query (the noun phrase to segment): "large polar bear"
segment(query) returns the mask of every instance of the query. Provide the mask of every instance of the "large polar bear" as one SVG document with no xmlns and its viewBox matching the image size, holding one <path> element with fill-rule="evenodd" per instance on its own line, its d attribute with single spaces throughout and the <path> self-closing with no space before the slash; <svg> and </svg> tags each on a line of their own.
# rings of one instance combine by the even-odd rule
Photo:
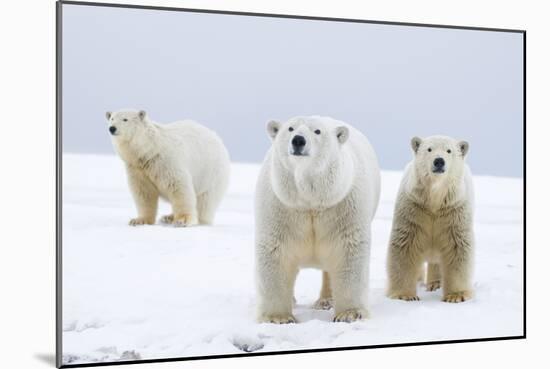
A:
<svg viewBox="0 0 550 369">
<path fill-rule="evenodd" d="M 315 267 L 323 270 L 323 287 L 316 307 L 328 309 L 334 300 L 335 320 L 349 322 L 367 317 L 367 300 L 371 235 L 371 223 L 378 205 L 380 188 L 380 175 L 375 152 L 364 135 L 349 125 L 330 118 L 314 116 L 293 118 L 284 123 L 270 121 L 266 127 L 273 141 L 264 161 L 257 184 L 255 204 L 256 230 L 256 261 L 258 304 L 258 318 L 259 322 L 288 323 L 295 322 L 292 312 L 294 283 L 299 269 L 305 267 Z"/>
<path fill-rule="evenodd" d="M 130 220 L 130 225 L 155 224 L 159 197 L 166 199 L 172 205 L 172 213 L 161 218 L 161 222 L 181 226 L 189 226 L 199 224 L 209 224 L 213 222 L 216 210 L 224 195 L 228 186 L 230 171 L 230 162 L 228 153 L 221 139 L 211 130 L 195 122 L 187 120 L 166 124 L 158 124 L 149 119 L 144 111 L 123 110 L 112 113 L 107 111 L 106 115 L 114 147 L 125 163 L 129 186 L 137 208 L 138 217 Z"/>
<path fill-rule="evenodd" d="M 444 302 L 462 302 L 472 297 L 472 270 L 474 241 L 473 226 L 473 188 L 470 170 L 464 159 L 470 145 L 466 142 L 443 136 L 432 136 L 424 139 L 414 137 L 411 142 L 415 160 L 407 165 L 400 187 L 397 198 L 388 253 L 387 267 L 389 284 L 387 293 L 389 297 L 410 301 L 419 299 L 416 292 L 416 284 L 423 271 L 424 262 L 428 262 L 426 282 L 428 291 L 437 290 L 442 282 Z"/>
</svg>

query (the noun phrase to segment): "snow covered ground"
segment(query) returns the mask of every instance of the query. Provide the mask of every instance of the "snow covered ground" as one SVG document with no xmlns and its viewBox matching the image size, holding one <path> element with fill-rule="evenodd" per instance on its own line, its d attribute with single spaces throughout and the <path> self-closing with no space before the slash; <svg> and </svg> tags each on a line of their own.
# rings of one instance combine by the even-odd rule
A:
<svg viewBox="0 0 550 369">
<path fill-rule="evenodd" d="M 64 154 L 63 159 L 63 362 L 68 363 L 164 358 L 350 346 L 521 335 L 523 330 L 523 246 L 522 179 L 475 176 L 476 202 L 475 227 L 477 245 L 476 250 L 475 299 L 461 304 L 448 304 L 440 301 L 442 291 L 426 292 L 420 287 L 421 302 L 404 302 L 384 298 L 386 248 L 390 230 L 394 200 L 401 173 L 383 171 L 381 201 L 373 227 L 373 241 L 371 263 L 370 320 L 350 324 L 331 322 L 332 311 L 317 311 L 309 308 L 318 296 L 321 279 L 319 270 L 302 270 L 297 281 L 295 315 L 299 324 L 287 325 L 258 324 L 254 322 L 253 235 L 253 193 L 259 165 L 234 164 L 230 189 L 221 207 L 214 227 L 174 228 L 162 225 L 131 227 L 126 224 L 136 213 L 127 187 L 123 166 L 118 157 Z M 161 204 L 160 215 L 170 212 L 167 204 Z"/>
</svg>

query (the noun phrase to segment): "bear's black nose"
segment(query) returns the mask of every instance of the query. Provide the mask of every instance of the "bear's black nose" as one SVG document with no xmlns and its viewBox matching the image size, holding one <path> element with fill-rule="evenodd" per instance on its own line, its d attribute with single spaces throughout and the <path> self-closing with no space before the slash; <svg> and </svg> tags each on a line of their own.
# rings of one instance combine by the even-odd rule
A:
<svg viewBox="0 0 550 369">
<path fill-rule="evenodd" d="M 306 145 L 306 141 L 304 137 L 300 135 L 295 135 L 291 142 L 294 148 L 296 149 L 300 149 L 302 148 Z"/>
<path fill-rule="evenodd" d="M 439 169 L 443 167 L 444 167 L 445 163 L 444 159 L 442 158 L 436 158 L 433 163 L 434 167 Z"/>
<path fill-rule="evenodd" d="M 116 130 L 117 130 L 115 126 L 111 126 L 109 127 L 109 131 L 111 134 L 115 134 Z"/>
</svg>

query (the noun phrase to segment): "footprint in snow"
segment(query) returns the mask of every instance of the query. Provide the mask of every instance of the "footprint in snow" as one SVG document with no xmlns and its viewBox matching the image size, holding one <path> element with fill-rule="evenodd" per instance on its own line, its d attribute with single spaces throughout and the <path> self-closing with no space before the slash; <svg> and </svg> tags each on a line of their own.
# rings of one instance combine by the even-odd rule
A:
<svg viewBox="0 0 550 369">
<path fill-rule="evenodd" d="M 234 337 L 232 341 L 232 344 L 238 349 L 244 352 L 250 353 L 259 350 L 263 348 L 264 346 L 263 342 L 256 337 Z"/>
</svg>

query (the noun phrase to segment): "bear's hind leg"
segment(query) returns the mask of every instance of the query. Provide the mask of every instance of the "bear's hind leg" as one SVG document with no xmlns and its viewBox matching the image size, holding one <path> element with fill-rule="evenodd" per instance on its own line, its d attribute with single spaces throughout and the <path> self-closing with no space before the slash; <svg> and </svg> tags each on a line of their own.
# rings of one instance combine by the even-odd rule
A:
<svg viewBox="0 0 550 369">
<path fill-rule="evenodd" d="M 174 219 L 174 215 L 172 214 L 169 214 L 165 215 L 160 218 L 160 222 L 166 224 L 172 224 L 172 223 Z"/>
<path fill-rule="evenodd" d="M 227 167 L 222 164 L 218 169 L 218 172 L 216 176 L 213 180 L 209 189 L 197 197 L 197 208 L 199 220 L 199 223 L 209 225 L 213 224 L 217 210 L 225 194 L 226 194 L 229 183 L 229 175 L 230 171 L 228 165 Z"/>
<path fill-rule="evenodd" d="M 427 273 L 426 280 L 426 290 L 429 291 L 435 291 L 440 288 L 441 284 L 441 275 L 440 271 L 439 264 L 435 263 L 428 263 Z"/>
<path fill-rule="evenodd" d="M 214 223 L 215 214 L 222 199 L 223 195 L 213 190 L 210 190 L 202 194 L 197 197 L 197 209 L 199 221 L 200 224 L 210 225 Z"/>
<path fill-rule="evenodd" d="M 329 310 L 333 307 L 332 293 L 329 276 L 328 272 L 323 271 L 322 276 L 322 286 L 320 296 L 316 302 L 314 303 L 313 308 L 319 310 Z"/>
</svg>

